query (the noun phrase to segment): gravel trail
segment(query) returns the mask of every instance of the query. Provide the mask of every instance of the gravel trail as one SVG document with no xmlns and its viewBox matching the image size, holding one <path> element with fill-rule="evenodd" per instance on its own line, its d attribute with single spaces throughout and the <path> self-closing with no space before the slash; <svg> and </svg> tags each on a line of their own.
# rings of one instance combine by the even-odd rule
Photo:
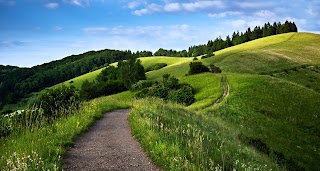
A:
<svg viewBox="0 0 320 171">
<path fill-rule="evenodd" d="M 85 133 L 79 136 L 76 140 L 75 146 L 68 149 L 64 158 L 63 166 L 63 170 L 74 170 L 79 171 L 83 170 L 90 171 L 97 170 L 101 171 L 105 170 L 124 171 L 122 170 L 139 171 L 145 171 L 160 170 L 152 164 L 151 161 L 143 151 L 139 144 L 132 136 L 130 128 L 127 120 L 130 110 L 126 109 L 127 110 L 118 110 L 107 113 L 99 120 Z"/>
</svg>

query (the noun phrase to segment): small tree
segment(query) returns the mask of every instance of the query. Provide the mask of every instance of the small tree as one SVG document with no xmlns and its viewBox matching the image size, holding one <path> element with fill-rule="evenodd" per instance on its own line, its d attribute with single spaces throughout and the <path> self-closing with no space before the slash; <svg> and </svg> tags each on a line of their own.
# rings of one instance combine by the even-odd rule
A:
<svg viewBox="0 0 320 171">
<path fill-rule="evenodd" d="M 214 73 L 221 73 L 222 72 L 220 68 L 215 66 L 216 65 L 211 64 L 210 67 L 211 72 Z"/>
<path fill-rule="evenodd" d="M 126 60 L 128 61 L 120 61 L 118 64 L 119 75 L 118 76 L 123 83 L 127 89 L 130 89 L 132 85 L 140 80 L 145 80 L 146 78 L 144 67 L 142 66 L 141 61 L 136 59 L 137 58 L 130 58 Z"/>
<path fill-rule="evenodd" d="M 202 64 L 202 62 L 192 62 L 188 65 L 190 66 L 189 75 L 196 74 L 196 73 L 209 72 L 209 68 Z"/>
</svg>

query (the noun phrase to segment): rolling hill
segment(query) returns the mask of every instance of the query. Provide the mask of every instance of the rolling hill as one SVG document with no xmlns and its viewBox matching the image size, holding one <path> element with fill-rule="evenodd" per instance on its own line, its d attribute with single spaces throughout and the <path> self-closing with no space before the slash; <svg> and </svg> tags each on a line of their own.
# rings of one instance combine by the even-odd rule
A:
<svg viewBox="0 0 320 171">
<path fill-rule="evenodd" d="M 193 58 L 157 57 L 146 57 L 140 58 L 144 67 L 160 62 L 169 64 L 166 67 L 146 73 L 147 79 L 153 81 L 160 80 L 163 74 L 168 73 L 176 77 L 182 82 L 190 83 L 195 89 L 196 102 L 187 107 L 162 101 L 158 99 L 133 99 L 128 91 L 121 95 L 120 99 L 132 98 L 132 112 L 129 119 L 134 135 L 138 139 L 155 163 L 165 170 L 205 170 L 216 169 L 233 170 L 320 170 L 320 143 L 320 105 L 320 35 L 309 33 L 287 33 L 259 39 L 228 48 L 215 52 L 215 56 L 199 60 L 206 65 L 214 64 L 223 70 L 221 74 L 204 73 L 186 76 Z M 84 80 L 94 80 L 102 69 L 65 81 L 64 84 L 79 87 Z M 221 98 L 226 90 L 226 84 L 230 86 L 229 95 L 224 97 L 220 104 L 212 105 Z M 126 98 L 125 93 L 131 96 Z"/>
</svg>

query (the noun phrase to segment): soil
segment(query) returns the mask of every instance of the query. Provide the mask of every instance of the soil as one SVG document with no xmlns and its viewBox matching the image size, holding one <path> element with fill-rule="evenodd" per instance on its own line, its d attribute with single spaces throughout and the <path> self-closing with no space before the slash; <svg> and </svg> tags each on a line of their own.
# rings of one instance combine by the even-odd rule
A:
<svg viewBox="0 0 320 171">
<path fill-rule="evenodd" d="M 74 147 L 68 149 L 64 157 L 63 170 L 74 170 L 79 171 L 84 170 L 88 171 L 99 170 L 108 170 L 121 171 L 125 170 L 136 171 L 145 171 L 160 170 L 150 162 L 151 161 L 143 151 L 140 145 L 132 136 L 130 128 L 127 120 L 130 110 L 126 109 L 127 110 L 118 110 L 104 114 L 104 117 L 97 121 L 88 131 L 77 138 Z"/>
</svg>

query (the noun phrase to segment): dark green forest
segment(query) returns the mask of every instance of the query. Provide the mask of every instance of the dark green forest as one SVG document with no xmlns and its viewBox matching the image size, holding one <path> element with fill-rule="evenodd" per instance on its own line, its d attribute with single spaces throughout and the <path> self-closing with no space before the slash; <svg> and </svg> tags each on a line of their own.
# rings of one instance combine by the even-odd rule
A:
<svg viewBox="0 0 320 171">
<path fill-rule="evenodd" d="M 103 67 L 111 63 L 119 61 L 131 57 L 136 57 L 151 56 L 152 52 L 148 51 L 144 51 L 133 53 L 130 51 L 123 51 L 106 49 L 99 51 L 91 51 L 78 55 L 74 55 L 55 61 L 32 67 L 33 68 L 22 68 L 11 66 L 6 66 L 0 65 L 0 110 L 4 105 L 18 102 L 22 98 L 26 97 L 32 92 L 36 92 L 46 88 L 73 78 Z"/>
<path fill-rule="evenodd" d="M 274 22 L 272 25 L 269 23 L 265 23 L 263 27 L 257 26 L 252 30 L 249 28 L 244 32 L 239 33 L 239 31 L 233 33 L 232 36 L 227 36 L 225 40 L 220 37 L 213 40 L 209 40 L 207 44 L 191 46 L 188 50 L 177 51 L 172 49 L 168 50 L 161 48 L 153 54 L 151 51 L 138 51 L 134 53 L 128 50 L 127 51 L 113 50 L 107 49 L 99 51 L 91 51 L 77 55 L 72 55 L 56 61 L 35 66 L 31 68 L 23 68 L 12 66 L 6 66 L 0 65 L 0 111 L 4 105 L 17 103 L 22 98 L 29 97 L 30 93 L 39 91 L 43 89 L 95 70 L 106 66 L 111 63 L 121 61 L 126 59 L 150 56 L 164 56 L 187 57 L 193 57 L 206 54 L 211 57 L 214 52 L 229 47 L 264 37 L 278 34 L 298 31 L 295 23 L 286 21 L 284 24 Z"/>
</svg>

